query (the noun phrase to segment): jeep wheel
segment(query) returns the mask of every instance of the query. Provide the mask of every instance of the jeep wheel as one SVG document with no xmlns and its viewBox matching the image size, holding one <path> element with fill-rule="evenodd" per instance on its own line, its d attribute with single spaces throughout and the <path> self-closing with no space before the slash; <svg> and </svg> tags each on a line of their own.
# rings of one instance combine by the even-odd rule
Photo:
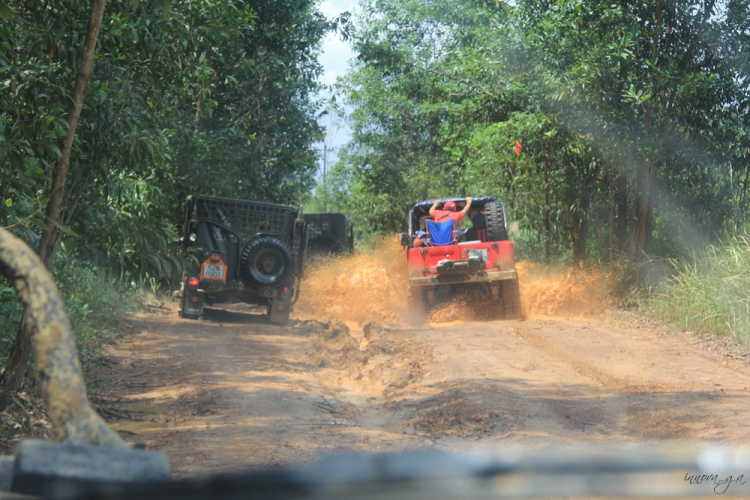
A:
<svg viewBox="0 0 750 500">
<path fill-rule="evenodd" d="M 251 280 L 262 286 L 269 286 L 282 284 L 292 269 L 293 259 L 291 252 L 280 240 L 270 237 L 263 237 L 249 242 L 242 252 L 240 263 L 240 271 L 242 276 Z"/>
<path fill-rule="evenodd" d="M 409 323 L 415 326 L 420 325 L 425 321 L 427 314 L 427 310 L 426 295 L 423 289 L 419 288 L 409 288 L 407 293 L 408 295 L 408 319 Z"/>
<path fill-rule="evenodd" d="M 487 241 L 499 241 L 508 240 L 505 217 L 503 206 L 500 202 L 493 202 L 495 201 L 487 203 L 485 210 Z"/>
<path fill-rule="evenodd" d="M 505 319 L 522 319 L 522 313 L 520 301 L 520 295 L 518 279 L 517 278 L 512 280 L 503 281 L 501 286 L 502 294 L 502 305 Z"/>
</svg>

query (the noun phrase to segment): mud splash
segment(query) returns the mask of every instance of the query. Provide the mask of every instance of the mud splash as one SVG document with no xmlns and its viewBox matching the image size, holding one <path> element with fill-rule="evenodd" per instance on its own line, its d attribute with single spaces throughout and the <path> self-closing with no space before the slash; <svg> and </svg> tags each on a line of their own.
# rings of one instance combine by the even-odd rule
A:
<svg viewBox="0 0 750 500">
<path fill-rule="evenodd" d="M 336 317 L 348 323 L 361 324 L 368 320 L 384 323 L 405 323 L 407 311 L 407 273 L 405 253 L 394 235 L 383 239 L 353 255 L 324 259 L 312 264 L 303 279 L 300 299 L 295 308 L 299 318 L 326 320 Z M 614 280 L 613 273 L 604 269 L 587 269 L 555 268 L 525 261 L 516 262 L 519 279 L 522 309 L 526 318 L 567 315 L 582 316 L 601 313 L 613 305 L 610 293 Z M 499 319 L 496 304 L 478 290 L 458 291 L 452 299 L 434 306 L 427 319 L 427 324 L 435 325 Z"/>
<path fill-rule="evenodd" d="M 613 273 L 603 269 L 590 269 L 554 268 L 520 260 L 516 265 L 519 277 L 522 310 L 526 318 L 567 315 L 584 316 L 603 313 L 606 309 L 614 305 L 610 293 L 614 279 Z M 500 318 L 494 301 L 477 290 L 466 290 L 458 293 L 454 298 L 433 308 L 429 316 L 429 323 L 434 326 L 450 323 L 459 323 L 475 321 L 492 321 Z"/>
<path fill-rule="evenodd" d="M 500 315 L 497 309 L 497 305 L 491 298 L 477 290 L 464 290 L 458 292 L 454 298 L 433 308 L 429 316 L 428 322 L 434 326 L 456 322 L 483 321 L 490 321 L 498 318 Z"/>
<path fill-rule="evenodd" d="M 367 321 L 361 325 L 363 336 L 358 339 L 351 334 L 348 326 L 340 320 L 332 319 L 326 322 L 311 320 L 301 321 L 296 327 L 300 333 L 308 335 L 313 339 L 308 353 L 311 364 L 320 369 L 330 369 L 336 371 L 341 385 L 359 395 L 368 394 L 392 398 L 409 386 L 423 379 L 423 365 L 434 362 L 428 348 L 404 337 L 403 330 L 391 329 L 372 321 Z"/>
<path fill-rule="evenodd" d="M 336 317 L 346 321 L 361 323 L 368 319 L 382 323 L 395 322 L 402 322 L 406 312 L 406 291 L 407 273 L 405 252 L 394 236 L 377 241 L 370 247 L 362 250 L 355 255 L 326 259 L 313 263 L 307 271 L 303 280 L 299 301 L 295 308 L 299 316 L 324 319 L 331 317 Z"/>
<path fill-rule="evenodd" d="M 521 302 L 525 317 L 530 318 L 545 316 L 553 316 L 566 315 L 583 316 L 602 313 L 613 304 L 610 293 L 614 277 L 612 272 L 602 269 L 569 269 L 553 268 L 524 261 L 515 264 L 518 272 L 521 296 Z"/>
</svg>

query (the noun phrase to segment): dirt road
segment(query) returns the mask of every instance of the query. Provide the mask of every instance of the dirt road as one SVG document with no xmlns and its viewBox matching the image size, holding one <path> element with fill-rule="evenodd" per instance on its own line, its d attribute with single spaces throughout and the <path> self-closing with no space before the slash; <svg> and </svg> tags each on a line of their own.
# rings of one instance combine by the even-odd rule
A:
<svg viewBox="0 0 750 500">
<path fill-rule="evenodd" d="M 132 320 L 132 332 L 108 351 L 108 393 L 94 400 L 109 412 L 110 422 L 127 440 L 168 453 L 176 477 L 218 472 L 271 468 L 311 459 L 331 452 L 400 450 L 423 447 L 458 450 L 479 444 L 546 445 L 552 441 L 570 443 L 599 441 L 643 442 L 680 441 L 742 444 L 750 437 L 744 418 L 750 409 L 750 367 L 693 345 L 696 339 L 686 334 L 667 335 L 624 313 L 606 313 L 582 319 L 552 318 L 531 320 L 435 324 L 414 330 L 385 325 L 306 321 L 290 327 L 271 326 L 239 305 L 231 310 L 210 310 L 201 321 L 180 320 L 175 308 L 139 315 Z"/>
</svg>

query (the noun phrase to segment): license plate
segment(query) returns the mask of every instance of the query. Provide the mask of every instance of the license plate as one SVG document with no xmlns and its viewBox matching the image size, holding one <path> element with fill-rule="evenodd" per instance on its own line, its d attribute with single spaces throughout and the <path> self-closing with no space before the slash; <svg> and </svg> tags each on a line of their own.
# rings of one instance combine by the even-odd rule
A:
<svg viewBox="0 0 750 500">
<path fill-rule="evenodd" d="M 478 258 L 483 261 L 486 262 L 488 261 L 488 250 L 486 249 L 467 249 L 467 253 L 469 258 L 473 257 Z"/>
<path fill-rule="evenodd" d="M 225 266 L 220 264 L 212 264 L 206 263 L 203 267 L 203 278 L 210 279 L 217 279 L 222 280 L 224 277 L 224 272 Z"/>
</svg>

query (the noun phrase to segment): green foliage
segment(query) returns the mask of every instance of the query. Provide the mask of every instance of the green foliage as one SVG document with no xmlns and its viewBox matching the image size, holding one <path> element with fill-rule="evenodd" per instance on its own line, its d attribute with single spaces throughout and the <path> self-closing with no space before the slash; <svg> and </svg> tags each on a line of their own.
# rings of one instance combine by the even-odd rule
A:
<svg viewBox="0 0 750 500">
<path fill-rule="evenodd" d="M 339 85 L 348 105 L 352 107 L 353 140 L 342 153 L 334 175 L 338 176 L 341 203 L 356 215 L 358 222 L 370 230 L 385 232 L 404 227 L 407 207 L 420 199 L 456 194 L 463 191 L 460 187 L 461 164 L 453 159 L 446 149 L 446 140 L 452 133 L 451 124 L 466 125 L 469 117 L 491 119 L 503 114 L 499 99 L 484 92 L 475 101 L 469 98 L 477 93 L 477 86 L 467 79 L 475 73 L 477 59 L 461 45 L 481 38 L 480 30 L 505 15 L 503 9 L 493 11 L 474 4 L 431 4 L 415 1 L 402 2 L 374 2 L 364 6 L 354 38 L 354 46 L 360 53 L 358 65 Z M 469 25 L 478 26 L 477 31 L 464 30 Z"/>
<path fill-rule="evenodd" d="M 316 79 L 322 71 L 315 58 L 325 34 L 334 27 L 315 7 L 315 3 L 286 0 L 277 0 L 272 2 L 246 2 L 243 12 L 252 12 L 252 25 L 248 22 L 232 31 L 232 37 L 217 44 L 213 32 L 195 41 L 210 70 L 198 94 L 175 100 L 172 108 L 182 109 L 187 119 L 176 130 L 174 163 L 177 175 L 184 179 L 178 199 L 198 190 L 207 194 L 282 202 L 298 198 L 312 187 L 312 175 L 317 167 L 317 154 L 312 144 L 323 137 L 314 115 L 318 105 L 314 95 L 318 88 Z M 171 125 L 172 117 L 165 115 L 166 125 Z M 228 20 L 221 24 L 231 25 L 237 21 Z"/>
<path fill-rule="evenodd" d="M 402 230 L 408 207 L 418 200 L 448 195 L 495 195 L 505 200 L 510 214 L 526 232 L 524 246 L 539 260 L 549 261 L 570 256 L 574 262 L 612 260 L 624 256 L 639 258 L 643 251 L 672 256 L 715 238 L 716 228 L 743 226 L 748 208 L 749 140 L 747 55 L 750 48 L 747 1 L 726 3 L 726 16 L 717 15 L 716 3 L 691 0 L 677 3 L 605 4 L 586 0 L 522 1 L 512 5 L 485 1 L 429 3 L 422 0 L 373 0 L 365 3 L 352 37 L 360 56 L 352 71 L 338 83 L 345 103 L 352 107 L 353 137 L 336 168 L 339 198 L 360 225 L 374 231 Z M 524 146 L 520 157 L 514 153 L 515 140 Z"/>
<path fill-rule="evenodd" d="M 69 256 L 111 269 L 118 275 L 142 276 L 146 273 L 161 279 L 179 277 L 183 268 L 169 244 L 177 238 L 174 224 L 182 219 L 185 196 L 200 193 L 282 202 L 299 198 L 312 187 L 318 157 L 313 145 L 322 135 L 315 118 L 317 78 L 321 70 L 316 58 L 325 33 L 340 26 L 345 20 L 328 21 L 311 1 L 146 0 L 137 2 L 112 1 L 107 4 L 91 76 L 74 143 L 62 215 L 66 234 L 63 243 Z M 79 0 L 19 3 L 0 28 L 0 223 L 35 243 L 42 227 L 51 173 L 60 156 L 60 141 L 67 131 L 66 117 L 90 13 L 89 2 Z"/>
<path fill-rule="evenodd" d="M 728 244 L 708 247 L 705 252 L 690 259 L 670 260 L 669 265 L 676 270 L 672 278 L 663 282 L 643 304 L 646 311 L 657 317 L 669 322 L 678 328 L 714 334 L 728 334 L 744 342 L 750 340 L 750 264 L 750 240 L 742 236 L 733 240 Z"/>
<path fill-rule="evenodd" d="M 81 358 L 84 363 L 88 360 L 91 351 L 114 338 L 125 315 L 137 308 L 139 290 L 115 279 L 104 269 L 71 263 L 59 267 L 53 274 L 64 302 L 66 313 L 70 321 Z M 0 283 L 0 367 L 4 368 L 13 340 L 20 324 L 22 307 L 15 292 L 3 279 Z"/>
<path fill-rule="evenodd" d="M 85 243 L 72 239 L 62 248 L 60 259 L 68 261 L 78 258 L 97 265 L 123 280 L 129 276 L 141 277 L 147 274 L 166 280 L 180 278 L 184 267 L 184 257 L 174 255 L 174 245 L 169 245 L 179 240 L 175 225 L 161 218 L 159 211 L 167 201 L 162 191 L 153 182 L 153 175 L 146 179 L 123 176 L 117 180 L 117 190 L 107 192 L 104 204 L 107 208 L 103 213 L 99 205 L 92 207 L 85 206 L 81 208 L 81 215 L 87 223 L 78 229 L 87 236 Z"/>
<path fill-rule="evenodd" d="M 110 0 L 107 4 L 73 146 L 60 219 L 64 234 L 54 273 L 65 298 L 82 354 L 111 333 L 123 311 L 130 307 L 132 293 L 113 283 L 149 282 L 152 288 L 181 277 L 185 261 L 176 256 L 177 224 L 183 221 L 185 196 L 200 193 L 282 202 L 300 198 L 311 189 L 318 156 L 312 145 L 323 136 L 316 120 L 319 65 L 316 58 L 325 34 L 346 25 L 346 16 L 330 22 L 320 12 L 315 1 L 281 0 Z M 43 230 L 51 180 L 68 129 L 67 118 L 91 12 L 90 0 L 56 0 L 7 3 L 0 0 L 0 221 L 33 246 Z M 5 286 L 0 291 L 0 360 L 7 355 L 21 312 L 14 293 Z"/>
<path fill-rule="evenodd" d="M 23 308 L 14 289 L 10 286 L 5 279 L 0 278 L 0 363 L 4 367 L 15 336 L 19 328 L 23 311 Z"/>
<path fill-rule="evenodd" d="M 340 201 L 336 196 L 336 188 L 334 182 L 328 179 L 325 181 L 319 182 L 315 187 L 311 195 L 303 199 L 303 203 L 305 212 L 339 212 L 343 210 L 340 205 Z"/>
<path fill-rule="evenodd" d="M 91 351 L 114 338 L 125 315 L 135 310 L 138 304 L 138 295 L 141 291 L 112 277 L 106 269 L 70 264 L 60 268 L 53 275 L 65 303 L 67 314 L 71 324 L 82 362 L 86 363 Z"/>
</svg>

